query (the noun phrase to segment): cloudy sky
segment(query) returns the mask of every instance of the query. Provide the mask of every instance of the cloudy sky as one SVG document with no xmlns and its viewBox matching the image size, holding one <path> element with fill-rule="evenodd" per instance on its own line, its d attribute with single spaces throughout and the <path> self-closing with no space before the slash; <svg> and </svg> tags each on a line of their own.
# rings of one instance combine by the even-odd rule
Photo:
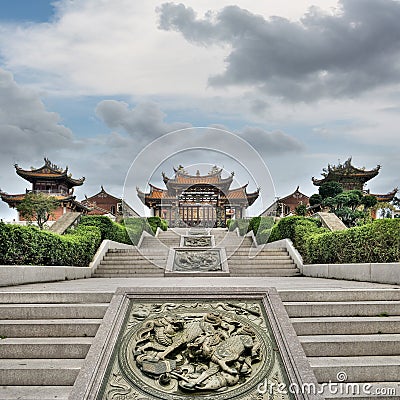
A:
<svg viewBox="0 0 400 400">
<path fill-rule="evenodd" d="M 161 185 L 159 170 L 172 175 L 172 166 L 179 164 L 218 164 L 228 171 L 236 170 L 237 186 L 249 182 L 249 190 L 261 187 L 264 201 L 291 193 L 298 184 L 305 194 L 315 193 L 310 177 L 318 176 L 328 163 L 335 164 L 352 156 L 355 166 L 371 168 L 382 164 L 381 174 L 367 185 L 373 193 L 385 193 L 400 185 L 399 129 L 400 121 L 400 0 L 295 0 L 237 1 L 185 0 L 181 2 L 116 0 L 2 0 L 0 14 L 0 188 L 7 193 L 22 193 L 28 185 L 14 173 L 14 162 L 25 168 L 42 166 L 44 155 L 60 166 L 67 165 L 75 177 L 86 176 L 86 183 L 76 191 L 78 199 L 95 194 L 102 184 L 112 194 L 121 196 L 129 168 L 138 154 L 152 142 L 140 167 L 136 162 L 127 182 L 130 189 L 138 183 L 142 188 L 149 179 L 149 171 L 156 171 L 151 181 Z M 246 153 L 238 142 L 217 133 L 230 131 L 254 147 L 270 172 L 275 189 L 250 153 Z M 15 215 L 3 202 L 0 206 L 0 217 L 8 219 Z M 161 140 L 162 135 L 181 129 L 181 134 L 172 140 Z M 203 129 L 201 138 L 193 136 L 192 127 L 214 127 L 219 129 Z M 187 151 L 191 147 L 210 149 Z M 242 164 L 249 164 L 247 174 Z"/>
</svg>

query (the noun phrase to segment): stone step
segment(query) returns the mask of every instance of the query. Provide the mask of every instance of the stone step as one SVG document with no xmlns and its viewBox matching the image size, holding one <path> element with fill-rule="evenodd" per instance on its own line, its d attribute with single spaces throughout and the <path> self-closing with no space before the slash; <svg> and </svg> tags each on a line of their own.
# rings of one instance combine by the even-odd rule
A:
<svg viewBox="0 0 400 400">
<path fill-rule="evenodd" d="M 75 319 L 90 318 L 88 319 L 99 318 L 103 318 L 104 315 L 108 307 L 108 303 L 102 303 L 92 304 L 31 304 L 27 305 L 21 304 L 0 304 L 0 319 L 4 320 L 19 319 L 55 319 L 62 318 Z"/>
<path fill-rule="evenodd" d="M 335 335 L 370 334 L 400 334 L 400 316 L 390 316 L 386 317 L 327 317 L 305 318 L 290 318 L 297 335 L 318 335 L 331 334 Z"/>
<path fill-rule="evenodd" d="M 285 252 L 269 251 L 267 252 L 263 251 L 259 252 L 254 248 L 250 248 L 249 250 L 243 251 L 234 251 L 233 255 L 238 257 L 242 256 L 246 256 L 246 257 L 250 255 L 252 257 L 290 257 L 288 253 L 289 252 Z"/>
<path fill-rule="evenodd" d="M 68 399 L 70 391 L 72 390 L 72 386 L 2 386 L 0 389 L 0 400 L 66 400 Z"/>
<path fill-rule="evenodd" d="M 285 307 L 288 314 L 291 317 L 344 316 L 367 316 L 371 317 L 376 316 L 384 316 L 388 315 L 393 316 L 400 316 L 400 301 L 365 301 L 343 302 L 327 302 L 321 301 L 319 302 L 284 302 Z"/>
<path fill-rule="evenodd" d="M 0 320 L 0 334 L 8 338 L 39 337 L 94 337 L 101 323 L 102 319 L 49 319 L 37 320 Z"/>
<path fill-rule="evenodd" d="M 154 262 L 150 262 L 133 263 L 129 262 L 102 262 L 97 269 L 104 269 L 102 268 L 111 269 L 139 269 L 137 270 L 144 269 L 142 270 L 149 269 L 157 269 L 163 268 L 160 266 L 166 265 L 166 260 L 162 261 L 163 260 L 159 260 Z"/>
<path fill-rule="evenodd" d="M 90 303 L 103 303 L 110 302 L 114 292 L 74 292 L 40 292 L 0 292 L 0 303 L 5 304 L 18 304 L 23 303 L 27 304 L 32 303 L 41 303 L 45 304 L 50 303 L 54 304 L 67 303 L 81 304 Z"/>
<path fill-rule="evenodd" d="M 268 263 L 254 264 L 248 263 L 247 261 L 243 261 L 242 264 L 231 264 L 230 260 L 228 260 L 228 264 L 230 271 L 247 271 L 245 270 L 254 271 L 262 270 L 285 269 L 297 269 L 297 268 L 293 263 L 289 264 L 290 263 L 280 264 L 272 263 L 266 264 Z"/>
<path fill-rule="evenodd" d="M 345 372 L 347 378 L 346 382 L 398 382 L 400 375 L 400 355 L 392 356 L 366 356 L 344 357 L 308 357 L 309 362 L 314 371 L 318 382 L 338 382 L 337 376 L 339 372 Z"/>
<path fill-rule="evenodd" d="M 230 276 L 233 277 L 250 277 L 254 276 L 254 277 L 258 276 L 271 277 L 275 276 L 278 277 L 289 277 L 300 276 L 299 270 L 295 269 L 276 269 L 275 267 L 275 269 L 252 272 L 253 271 L 247 272 L 236 272 L 230 271 Z"/>
<path fill-rule="evenodd" d="M 154 267 L 154 264 L 162 263 L 166 264 L 166 259 L 150 260 L 145 258 L 141 260 L 119 260 L 121 261 L 109 260 L 101 261 L 100 266 L 130 266 L 139 267 L 143 266 L 144 267 Z"/>
<path fill-rule="evenodd" d="M 157 274 L 131 274 L 123 273 L 119 274 L 111 273 L 95 273 L 93 277 L 98 278 L 131 278 L 136 275 L 137 277 L 142 278 L 148 278 L 163 277 L 164 275 L 163 273 Z"/>
<path fill-rule="evenodd" d="M 103 258 L 103 262 L 106 261 L 125 261 L 129 260 L 134 261 L 139 260 L 137 261 L 146 260 L 161 260 L 166 258 L 167 254 L 168 253 L 163 253 L 165 254 L 147 254 L 149 255 L 143 254 L 131 256 L 129 254 L 128 256 L 122 255 L 117 255 L 119 256 L 113 255 L 107 255 Z"/>
<path fill-rule="evenodd" d="M 299 339 L 307 356 L 312 357 L 334 357 L 369 356 L 400 355 L 400 334 L 377 334 L 373 335 L 326 335 L 300 336 Z"/>
<path fill-rule="evenodd" d="M 36 386 L 40 385 L 53 386 L 71 386 L 73 385 L 83 363 L 84 359 L 2 359 L 0 365 L 0 386 L 26 386 L 31 385 Z"/>
<path fill-rule="evenodd" d="M 161 268 L 142 268 L 138 267 L 140 268 L 98 268 L 95 273 L 95 275 L 102 274 L 130 274 L 134 275 L 149 274 L 163 275 L 165 269 Z"/>
<path fill-rule="evenodd" d="M 44 338 L 28 337 L 26 338 L 10 338 L 0 339 L 0 356 L 1 360 L 8 359 L 84 359 L 94 339 L 82 337 L 79 338 L 71 337 Z"/>
<path fill-rule="evenodd" d="M 400 290 L 396 289 L 370 289 L 366 290 L 354 289 L 349 290 L 331 290 L 327 291 L 315 290 L 287 290 L 279 291 L 279 294 L 282 301 L 286 302 L 297 301 L 295 302 L 305 301 L 303 302 L 310 301 L 314 302 L 323 301 L 327 301 L 332 302 L 336 301 L 340 302 L 347 301 L 366 301 L 370 300 L 381 301 L 388 301 L 386 300 L 396 301 L 400 300 Z"/>
<path fill-rule="evenodd" d="M 242 265 L 261 266 L 259 267 L 266 266 L 273 266 L 290 265 L 294 265 L 294 262 L 288 259 L 280 260 L 282 259 L 275 260 L 251 259 L 247 258 L 236 259 L 228 258 L 228 263 L 233 266 L 236 265 Z"/>
</svg>

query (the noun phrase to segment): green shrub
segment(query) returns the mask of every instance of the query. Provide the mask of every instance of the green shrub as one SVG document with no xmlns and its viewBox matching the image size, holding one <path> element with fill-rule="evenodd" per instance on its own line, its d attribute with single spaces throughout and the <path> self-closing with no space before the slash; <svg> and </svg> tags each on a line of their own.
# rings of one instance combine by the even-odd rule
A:
<svg viewBox="0 0 400 400">
<path fill-rule="evenodd" d="M 231 222 L 229 225 L 229 231 L 233 231 L 237 228 L 239 228 L 239 232 L 240 236 L 244 236 L 248 231 L 249 224 L 249 220 L 245 219 L 233 219 L 235 220 L 231 220 Z"/>
<path fill-rule="evenodd" d="M 313 235 L 323 233 L 327 231 L 325 228 L 321 228 L 321 223 L 317 219 L 298 216 L 293 216 L 289 217 L 283 218 L 272 228 L 268 241 L 269 243 L 277 240 L 281 240 L 286 238 L 291 240 L 298 251 L 304 256 L 307 250 L 307 239 Z"/>
<path fill-rule="evenodd" d="M 271 233 L 271 229 L 274 224 L 274 217 L 257 217 L 253 217 L 249 222 L 248 231 L 253 231 L 256 238 L 258 244 L 265 244 L 268 240 Z"/>
<path fill-rule="evenodd" d="M 82 216 L 80 221 L 79 226 L 94 226 L 100 229 L 101 235 L 101 240 L 111 240 L 122 243 L 128 244 L 132 244 L 132 243 L 127 233 L 125 226 L 114 222 L 109 218 L 105 216 L 100 216 L 90 215 L 88 216 Z"/>
<path fill-rule="evenodd" d="M 232 219 L 227 219 L 226 222 L 226 226 L 229 230 L 229 228 L 232 222 Z"/>
<path fill-rule="evenodd" d="M 154 236 L 154 233 L 148 222 L 146 218 L 128 218 L 124 220 L 124 225 L 126 229 L 127 234 L 130 239 L 130 244 L 137 245 L 139 241 L 143 231 L 145 231 Z"/>
<path fill-rule="evenodd" d="M 375 263 L 400 262 L 400 220 L 390 219 L 387 220 L 377 220 L 369 224 L 340 231 L 326 233 L 310 237 L 307 242 L 307 250 L 305 256 L 306 263 Z"/>
<path fill-rule="evenodd" d="M 69 234 L 65 235 L 59 235 L 54 233 L 41 230 L 33 226 L 28 226 L 8 225 L 0 222 L 0 264 L 7 265 L 58 265 L 87 266 L 91 261 L 97 249 L 101 242 L 101 234 L 99 228 L 86 226 L 79 227 Z"/>
<path fill-rule="evenodd" d="M 291 239 L 294 243 L 295 233 L 295 226 L 303 222 L 307 221 L 314 225 L 318 228 L 322 225 L 320 223 L 317 219 L 298 216 L 291 216 L 280 219 L 278 223 L 274 227 L 272 231 L 273 236 L 273 240 L 271 238 L 270 241 L 279 240 L 287 238 Z"/>
<path fill-rule="evenodd" d="M 250 219 L 249 225 L 248 227 L 248 231 L 253 231 L 254 235 L 257 235 L 257 232 L 267 229 L 271 229 L 274 224 L 274 218 L 272 217 L 263 217 L 257 216 L 259 217 L 254 217 Z"/>
<path fill-rule="evenodd" d="M 154 234 L 156 233 L 158 226 L 161 230 L 166 231 L 168 227 L 168 225 L 167 221 L 164 220 L 157 216 L 153 216 L 155 217 L 149 217 L 148 216 L 147 221 L 150 226 L 153 233 Z"/>
</svg>

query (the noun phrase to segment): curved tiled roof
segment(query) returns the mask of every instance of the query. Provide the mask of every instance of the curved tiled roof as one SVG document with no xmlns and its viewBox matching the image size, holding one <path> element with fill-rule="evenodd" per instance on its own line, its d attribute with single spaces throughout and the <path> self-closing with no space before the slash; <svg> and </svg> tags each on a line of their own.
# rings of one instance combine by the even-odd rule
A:
<svg viewBox="0 0 400 400">
<path fill-rule="evenodd" d="M 50 180 L 65 181 L 69 187 L 78 186 L 82 185 L 86 179 L 84 177 L 77 179 L 72 178 L 71 174 L 68 174 L 68 166 L 64 169 L 60 168 L 54 164 L 53 164 L 45 157 L 45 164 L 41 167 L 37 169 L 26 170 L 20 167 L 16 164 L 14 165 L 16 169 L 16 173 L 23 178 L 30 182 L 34 182 L 39 178 L 45 178 L 46 180 Z"/>
</svg>

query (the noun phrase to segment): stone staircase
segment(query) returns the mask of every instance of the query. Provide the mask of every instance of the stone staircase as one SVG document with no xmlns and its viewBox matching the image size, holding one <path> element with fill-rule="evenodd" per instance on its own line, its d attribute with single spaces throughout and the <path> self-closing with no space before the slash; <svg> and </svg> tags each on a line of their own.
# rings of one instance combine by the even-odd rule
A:
<svg viewBox="0 0 400 400">
<path fill-rule="evenodd" d="M 317 217 L 321 222 L 323 227 L 327 228 L 331 231 L 346 230 L 347 228 L 345 224 L 333 213 L 325 212 L 319 212 L 315 214 L 316 219 Z"/>
<path fill-rule="evenodd" d="M 163 277 L 170 248 L 179 247 L 180 243 L 180 235 L 169 230 L 164 232 L 159 232 L 158 237 L 148 236 L 144 237 L 139 248 L 116 250 L 109 250 L 101 262 L 93 277 L 111 278 L 116 277 Z M 225 229 L 213 229 L 210 233 L 214 235 L 217 247 L 223 247 L 226 251 L 230 275 L 235 277 L 254 276 L 295 276 L 299 275 L 298 269 L 285 249 L 257 249 L 254 245 L 251 237 L 240 237 L 234 232 L 229 232 Z"/>
<path fill-rule="evenodd" d="M 175 247 L 179 247 L 180 245 L 180 235 L 171 230 L 166 230 L 168 231 L 163 231 L 159 232 L 159 233 L 156 239 L 157 239 L 168 248 Z M 144 239 L 151 240 L 151 238 L 147 237 Z M 142 246 L 143 248 L 143 242 L 142 244 L 141 248 Z M 144 245 L 146 244 L 145 242 Z"/>
<path fill-rule="evenodd" d="M 152 247 L 149 241 L 146 241 L 145 247 L 141 247 L 139 252 L 138 248 L 126 249 L 109 249 L 95 272 L 94 277 L 103 278 L 143 277 L 163 277 L 167 261 L 168 249 L 164 247 L 159 248 L 160 246 L 159 241 L 154 238 L 150 239 L 154 239 L 156 247 Z"/>
<path fill-rule="evenodd" d="M 78 212 L 71 212 L 63 215 L 49 228 L 50 231 L 59 234 L 64 234 L 65 231 L 72 226 L 76 224 L 79 220 L 82 214 Z"/>
<path fill-rule="evenodd" d="M 228 232 L 220 243 L 226 250 L 228 261 L 229 270 L 232 277 L 269 276 L 291 277 L 300 275 L 299 271 L 294 262 L 285 248 L 268 249 L 264 248 L 260 249 L 255 247 L 252 238 L 248 236 L 244 237 L 239 237 L 233 232 Z"/>
<path fill-rule="evenodd" d="M 364 399 L 400 399 L 400 290 L 392 289 L 368 289 L 370 290 L 300 291 L 281 291 L 280 294 L 292 323 L 319 383 L 338 382 L 338 374 L 344 372 L 348 378 L 344 382 L 363 384 L 372 383 L 379 387 L 397 388 L 397 397 L 371 396 L 356 397 Z M 357 398 L 350 395 L 340 395 L 330 394 L 326 389 L 325 394 L 326 399 L 338 399 Z"/>
<path fill-rule="evenodd" d="M 0 400 L 26 399 L 33 400 L 67 399 L 73 385 L 112 297 L 112 293 L 78 292 L 0 292 Z"/>
</svg>

